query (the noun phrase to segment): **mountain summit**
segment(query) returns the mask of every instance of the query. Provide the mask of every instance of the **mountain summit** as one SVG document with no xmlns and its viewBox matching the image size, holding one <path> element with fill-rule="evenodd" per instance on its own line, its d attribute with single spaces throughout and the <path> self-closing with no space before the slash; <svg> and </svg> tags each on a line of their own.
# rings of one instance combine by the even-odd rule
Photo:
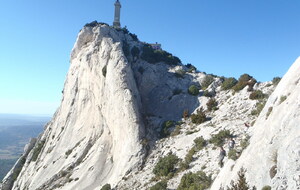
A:
<svg viewBox="0 0 300 190">
<path fill-rule="evenodd" d="M 137 37 L 125 28 L 113 28 L 104 23 L 91 22 L 80 31 L 71 54 L 71 65 L 65 82 L 61 104 L 51 121 L 46 125 L 43 133 L 36 139 L 32 139 L 25 149 L 24 153 L 2 182 L 1 190 L 48 190 L 53 189 L 76 190 L 98 190 L 106 184 L 116 189 L 154 189 L 158 187 L 183 190 L 189 187 L 218 189 L 236 180 L 236 174 L 243 166 L 250 184 L 259 188 L 265 185 L 269 185 L 275 188 L 284 187 L 288 189 L 299 188 L 297 176 L 299 172 L 299 130 L 297 126 L 300 108 L 298 102 L 300 69 L 299 60 L 293 65 L 288 73 L 282 80 L 274 92 L 275 82 L 257 83 L 252 76 L 245 74 L 238 80 L 211 75 L 201 72 L 197 72 L 195 66 L 182 64 L 179 58 L 161 49 L 154 50 L 150 44 L 140 42 Z M 228 153 L 223 160 L 218 160 L 219 151 L 218 146 L 223 146 Z M 227 141 L 233 137 L 236 142 L 233 153 L 232 147 L 227 147 Z M 270 170 L 275 164 L 276 172 L 272 178 L 267 176 Z M 262 110 L 268 95 L 271 95 L 264 109 Z M 276 155 L 276 161 L 270 161 L 272 155 Z"/>
</svg>

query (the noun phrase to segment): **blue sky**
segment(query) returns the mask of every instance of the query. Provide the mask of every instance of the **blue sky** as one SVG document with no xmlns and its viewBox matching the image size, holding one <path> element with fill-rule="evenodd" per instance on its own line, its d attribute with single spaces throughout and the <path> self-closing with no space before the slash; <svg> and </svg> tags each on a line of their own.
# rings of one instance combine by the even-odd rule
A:
<svg viewBox="0 0 300 190">
<path fill-rule="evenodd" d="M 244 73 L 248 73 L 260 81 L 269 81 L 275 76 L 283 76 L 294 61 L 300 54 L 300 23 L 300 0 L 197 0 L 192 1 L 172 0 L 153 0 L 149 1 L 133 0 L 127 1 L 121 0 L 122 5 L 121 16 L 121 26 L 126 25 L 131 32 L 137 34 L 141 41 L 161 43 L 164 49 L 181 58 L 183 63 L 191 63 L 196 66 L 198 70 L 228 77 L 233 76 L 237 78 Z M 42 0 L 18 0 L 8 1 L 2 0 L 0 8 L 0 90 L 0 113 L 53 114 L 59 104 L 66 74 L 68 70 L 70 53 L 79 31 L 83 25 L 94 20 L 111 24 L 113 20 L 114 0 Z"/>
</svg>

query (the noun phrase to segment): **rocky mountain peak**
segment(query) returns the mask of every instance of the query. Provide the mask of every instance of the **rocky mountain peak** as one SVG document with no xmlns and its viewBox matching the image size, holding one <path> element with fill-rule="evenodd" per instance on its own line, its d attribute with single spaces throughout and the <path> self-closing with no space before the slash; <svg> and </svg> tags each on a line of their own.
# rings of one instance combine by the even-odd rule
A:
<svg viewBox="0 0 300 190">
<path fill-rule="evenodd" d="M 300 73 L 299 59 L 293 66 L 277 87 L 275 83 L 270 82 L 258 83 L 251 75 L 243 74 L 239 80 L 217 76 L 200 72 L 192 65 L 183 65 L 179 58 L 163 50 L 155 50 L 148 44 L 139 41 L 136 35 L 129 32 L 126 28 L 116 29 L 104 23 L 93 22 L 84 26 L 79 33 L 71 54 L 71 63 L 65 82 L 61 104 L 51 121 L 46 125 L 43 133 L 36 139 L 32 140 L 19 160 L 3 181 L 0 190 L 21 189 L 71 189 L 86 190 L 99 189 L 108 183 L 115 189 L 155 189 L 158 185 L 170 189 L 185 189 L 189 186 L 216 189 L 229 185 L 230 181 L 236 179 L 236 174 L 242 167 L 247 170 L 246 176 L 251 184 L 260 188 L 264 185 L 275 187 L 298 188 L 298 185 L 283 186 L 287 183 L 294 183 L 297 176 L 297 155 L 299 135 L 297 126 L 299 109 L 297 96 Z M 267 176 L 270 168 L 276 165 L 277 172 L 273 178 Z M 226 156 L 220 161 L 219 155 L 221 145 L 226 152 Z M 231 137 L 236 141 L 235 148 L 230 148 L 228 142 Z M 276 152 L 276 164 L 268 158 Z M 194 182 L 189 179 L 201 179 L 201 185 L 199 180 Z M 257 154 L 257 150 L 264 151 Z"/>
</svg>

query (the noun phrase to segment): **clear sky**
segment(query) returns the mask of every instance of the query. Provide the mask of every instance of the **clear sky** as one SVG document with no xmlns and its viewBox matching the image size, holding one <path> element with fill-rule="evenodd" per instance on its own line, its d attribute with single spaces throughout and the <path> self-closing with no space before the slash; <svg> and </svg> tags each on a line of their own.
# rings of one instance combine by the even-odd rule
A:
<svg viewBox="0 0 300 190">
<path fill-rule="evenodd" d="M 275 76 L 283 76 L 294 61 L 300 54 L 300 0 L 192 0 L 188 1 L 180 0 L 153 0 L 149 1 L 137 0 L 121 0 L 121 26 L 126 25 L 131 32 L 137 34 L 141 41 L 161 43 L 163 48 L 179 57 L 184 64 L 191 63 L 196 66 L 198 70 L 228 77 L 232 76 L 237 78 L 244 73 L 248 73 L 260 81 L 269 81 Z M 60 102 L 62 89 L 69 66 L 70 53 L 79 31 L 85 24 L 94 20 L 111 24 L 113 22 L 114 0 L 6 0 L 2 0 L 0 10 L 0 113 L 53 114 Z"/>
</svg>

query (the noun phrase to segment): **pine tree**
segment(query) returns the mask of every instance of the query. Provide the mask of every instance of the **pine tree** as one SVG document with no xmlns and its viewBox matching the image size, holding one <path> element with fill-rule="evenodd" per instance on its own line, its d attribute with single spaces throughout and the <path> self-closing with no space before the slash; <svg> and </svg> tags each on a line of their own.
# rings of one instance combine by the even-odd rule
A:
<svg viewBox="0 0 300 190">
<path fill-rule="evenodd" d="M 245 175 L 246 171 L 244 168 L 241 168 L 241 169 L 238 174 L 238 178 L 239 177 L 237 182 L 235 184 L 232 180 L 231 183 L 231 187 L 227 188 L 229 190 L 256 190 L 255 186 L 254 185 L 251 189 L 247 183 Z"/>
</svg>

